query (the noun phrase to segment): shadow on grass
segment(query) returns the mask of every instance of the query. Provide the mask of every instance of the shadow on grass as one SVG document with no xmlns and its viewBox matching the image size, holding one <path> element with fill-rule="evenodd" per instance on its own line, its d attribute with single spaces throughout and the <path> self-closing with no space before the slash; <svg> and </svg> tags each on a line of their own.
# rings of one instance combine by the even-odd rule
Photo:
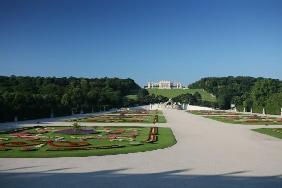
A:
<svg viewBox="0 0 282 188">
<path fill-rule="evenodd" d="M 128 169 L 121 169 L 92 172 L 82 173 L 66 173 L 54 172 L 59 169 L 50 170 L 30 173 L 10 172 L 0 172 L 0 184 L 2 188 L 25 187 L 33 188 L 38 187 L 42 188 L 49 187 L 62 187 L 103 188 L 109 187 L 118 188 L 152 188 L 158 187 L 163 188 L 171 187 L 176 188 L 180 187 L 207 188 L 207 187 L 222 188 L 281 188 L 282 184 L 282 180 L 281 176 L 269 176 L 265 177 L 245 176 L 240 176 L 241 173 L 248 172 L 246 171 L 241 171 L 229 172 L 217 175 L 186 175 L 180 174 L 190 170 L 178 170 L 155 173 L 139 174 L 130 174 L 121 172 Z"/>
</svg>

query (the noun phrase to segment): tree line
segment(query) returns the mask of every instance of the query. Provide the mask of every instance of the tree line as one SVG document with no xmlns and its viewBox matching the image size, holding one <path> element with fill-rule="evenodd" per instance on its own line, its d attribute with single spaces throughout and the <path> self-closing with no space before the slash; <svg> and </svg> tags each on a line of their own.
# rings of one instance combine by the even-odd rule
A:
<svg viewBox="0 0 282 188">
<path fill-rule="evenodd" d="M 217 104 L 219 108 L 224 109 L 230 109 L 230 104 L 235 104 L 237 108 L 241 110 L 245 107 L 247 111 L 253 110 L 255 112 L 261 113 L 263 108 L 265 108 L 266 112 L 270 114 L 280 114 L 280 110 L 282 107 L 282 81 L 275 79 L 266 78 L 258 77 L 260 78 L 246 77 L 241 76 L 237 77 L 228 76 L 230 77 L 210 77 L 204 78 L 190 85 L 189 88 L 199 88 L 204 89 L 217 97 Z"/>
<path fill-rule="evenodd" d="M 193 93 L 195 94 L 188 93 L 182 94 L 178 96 L 172 98 L 172 101 L 178 103 L 182 103 L 193 105 L 203 106 L 217 108 L 218 106 L 217 102 L 215 102 L 207 101 L 203 100 L 201 94 L 198 92 Z M 142 90 L 142 97 L 140 97 L 138 98 L 142 100 L 138 101 L 143 104 L 147 104 L 162 103 L 166 102 L 170 99 L 166 97 L 165 96 L 152 94 L 150 96 L 147 90 Z"/>
<path fill-rule="evenodd" d="M 137 105 L 139 101 L 130 99 L 126 95 L 138 95 L 142 96 L 142 89 L 131 79 L 107 78 L 79 78 L 71 77 L 67 78 L 45 77 L 0 76 L 0 122 L 13 121 L 16 116 L 20 120 L 40 118 L 54 116 L 68 115 L 74 113 L 81 113 L 104 110 L 116 107 L 124 107 Z"/>
</svg>

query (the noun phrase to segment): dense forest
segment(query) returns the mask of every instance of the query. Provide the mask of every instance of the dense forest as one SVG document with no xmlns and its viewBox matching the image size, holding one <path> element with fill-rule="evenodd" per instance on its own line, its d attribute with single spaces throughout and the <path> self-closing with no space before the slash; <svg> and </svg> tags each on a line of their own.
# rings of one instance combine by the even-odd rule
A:
<svg viewBox="0 0 282 188">
<path fill-rule="evenodd" d="M 235 104 L 237 108 L 241 110 L 245 107 L 247 111 L 253 110 L 253 112 L 261 112 L 264 107 L 267 113 L 272 114 L 280 114 L 280 110 L 282 107 L 282 81 L 275 79 L 266 78 L 240 77 L 229 77 L 212 77 L 204 78 L 190 85 L 189 88 L 201 88 L 211 93 L 217 97 L 218 106 L 222 109 L 229 109 L 231 104 Z"/>
<path fill-rule="evenodd" d="M 124 107 L 136 105 L 139 101 L 128 98 L 127 95 L 138 95 L 141 100 L 147 93 L 142 89 L 131 79 L 106 78 L 94 79 L 69 77 L 69 78 L 42 77 L 0 76 L 0 122 L 13 121 L 15 117 L 19 120 L 56 116 L 68 115 L 74 113 L 82 113 L 107 109 L 118 107 Z"/>
<path fill-rule="evenodd" d="M 78 113 L 94 112 L 119 107 L 125 107 L 153 103 L 166 102 L 169 98 L 162 96 L 149 95 L 148 91 L 139 87 L 132 79 L 106 78 L 78 78 L 72 77 L 66 78 L 44 77 L 0 76 L 0 122 L 13 121 L 16 119 L 20 120 L 67 115 Z M 213 102 L 203 101 L 201 96 L 197 91 L 194 95 L 190 94 L 183 94 L 173 98 L 173 102 L 188 103 L 194 105 L 217 107 L 224 109 L 229 109 L 231 104 L 235 104 L 237 108 L 241 110 L 245 107 L 247 111 L 261 112 L 264 107 L 267 113 L 272 114 L 280 114 L 280 108 L 282 108 L 282 81 L 274 79 L 246 77 L 211 77 L 204 78 L 190 85 L 189 88 L 196 89 L 204 89 L 217 97 L 217 102 Z M 128 96 L 137 96 L 135 99 Z"/>
</svg>

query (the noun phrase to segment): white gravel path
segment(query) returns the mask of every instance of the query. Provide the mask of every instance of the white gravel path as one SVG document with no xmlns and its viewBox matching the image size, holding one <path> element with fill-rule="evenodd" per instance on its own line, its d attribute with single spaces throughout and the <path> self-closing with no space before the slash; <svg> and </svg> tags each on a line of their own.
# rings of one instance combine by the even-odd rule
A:
<svg viewBox="0 0 282 188">
<path fill-rule="evenodd" d="M 172 128 L 177 140 L 177 144 L 170 148 L 148 152 L 105 156 L 74 158 L 40 158 L 30 159 L 26 158 L 18 159 L 8 159 L 4 158 L 0 159 L 0 187 L 7 187 L 120 187 L 124 188 L 135 187 L 229 187 L 251 187 L 256 188 L 265 187 L 269 188 L 276 187 L 282 188 L 282 140 L 251 131 L 250 129 L 265 126 L 256 126 L 236 125 L 226 124 L 187 113 L 187 112 L 175 110 L 164 110 L 168 123 L 159 126 L 168 126 Z M 49 125 L 57 124 L 57 122 L 53 122 Z"/>
</svg>

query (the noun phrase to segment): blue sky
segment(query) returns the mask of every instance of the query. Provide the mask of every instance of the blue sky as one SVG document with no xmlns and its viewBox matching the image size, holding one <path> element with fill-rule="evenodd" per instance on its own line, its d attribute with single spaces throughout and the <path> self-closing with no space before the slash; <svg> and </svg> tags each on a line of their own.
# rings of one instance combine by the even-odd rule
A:
<svg viewBox="0 0 282 188">
<path fill-rule="evenodd" d="M 0 75 L 19 75 L 42 76 L 112 77 L 131 78 L 141 85 L 150 80 L 154 81 L 164 79 L 179 81 L 187 84 L 206 76 L 261 76 L 282 79 L 282 0 L 276 0 L 154 0 L 64 0 L 0 0 Z"/>
</svg>

